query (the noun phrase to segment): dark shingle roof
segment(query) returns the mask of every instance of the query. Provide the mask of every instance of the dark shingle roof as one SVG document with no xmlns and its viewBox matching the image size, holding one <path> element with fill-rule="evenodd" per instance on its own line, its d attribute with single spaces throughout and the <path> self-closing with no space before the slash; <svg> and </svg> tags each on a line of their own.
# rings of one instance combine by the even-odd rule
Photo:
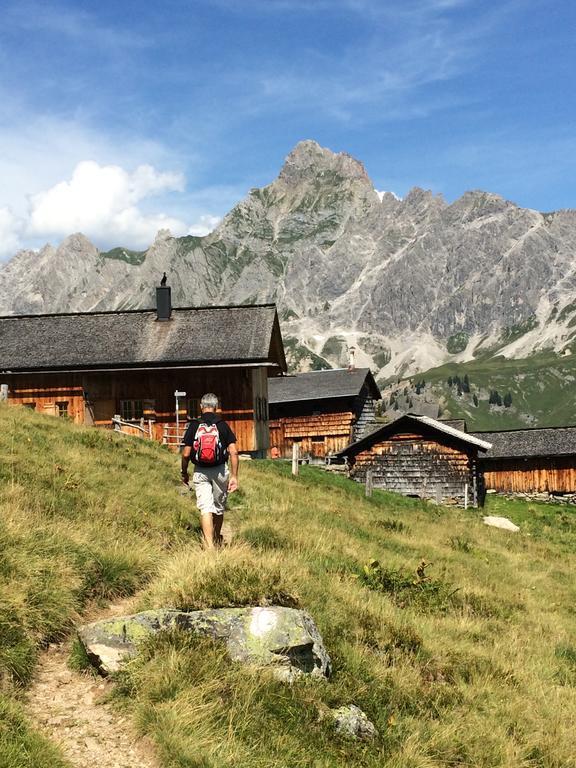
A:
<svg viewBox="0 0 576 768">
<path fill-rule="evenodd" d="M 490 443 L 487 438 L 472 435 L 455 428 L 447 423 L 426 416 L 414 414 L 404 414 L 397 419 L 376 429 L 365 435 L 358 441 L 348 446 L 337 454 L 339 456 L 354 455 L 368 448 L 393 434 L 399 429 L 405 429 L 423 424 L 430 429 L 438 433 L 444 434 L 460 442 L 470 444 L 486 452 L 490 447 Z"/>
<path fill-rule="evenodd" d="M 269 380 L 269 401 L 270 405 L 291 402 L 358 396 L 366 380 L 371 391 L 372 397 L 379 400 L 381 396 L 369 368 L 360 368 L 355 370 L 337 369 L 310 372 L 289 376 L 273 378 Z"/>
<path fill-rule="evenodd" d="M 165 365 L 255 362 L 268 362 L 273 348 L 272 361 L 285 370 L 281 341 L 272 345 L 273 336 L 280 334 L 275 305 L 263 305 L 174 309 L 170 321 L 156 321 L 156 310 L 140 310 L 112 312 L 17 316 L 0 317 L 0 371 L 6 372 L 152 366 L 161 367 Z"/>
<path fill-rule="evenodd" d="M 563 427 L 559 428 L 540 428 L 494 432 L 485 432 L 471 433 L 475 436 L 492 444 L 492 448 L 483 458 L 487 460 L 499 458 L 525 458 L 543 456 L 559 456 L 576 454 L 576 427 Z"/>
</svg>

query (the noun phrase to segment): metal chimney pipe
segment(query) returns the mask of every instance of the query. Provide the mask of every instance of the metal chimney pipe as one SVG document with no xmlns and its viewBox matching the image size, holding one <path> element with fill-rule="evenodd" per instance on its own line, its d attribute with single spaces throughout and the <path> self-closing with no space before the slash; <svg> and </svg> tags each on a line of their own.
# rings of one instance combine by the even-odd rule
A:
<svg viewBox="0 0 576 768">
<path fill-rule="evenodd" d="M 169 321 L 171 318 L 172 307 L 171 302 L 171 288 L 168 286 L 160 286 L 156 288 L 156 297 L 157 319 L 159 321 Z"/>
</svg>

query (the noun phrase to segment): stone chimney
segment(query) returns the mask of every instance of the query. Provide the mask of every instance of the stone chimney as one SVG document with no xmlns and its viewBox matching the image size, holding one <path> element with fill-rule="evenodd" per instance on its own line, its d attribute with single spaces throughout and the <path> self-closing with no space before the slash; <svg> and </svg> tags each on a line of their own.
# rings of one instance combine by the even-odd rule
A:
<svg viewBox="0 0 576 768">
<path fill-rule="evenodd" d="M 172 309 L 171 298 L 171 290 L 170 286 L 164 285 L 156 288 L 157 321 L 169 321 L 171 318 Z"/>
<path fill-rule="evenodd" d="M 350 371 L 351 372 L 355 370 L 355 352 L 356 350 L 354 346 L 350 346 L 352 347 L 349 347 L 349 360 L 348 371 Z"/>
</svg>

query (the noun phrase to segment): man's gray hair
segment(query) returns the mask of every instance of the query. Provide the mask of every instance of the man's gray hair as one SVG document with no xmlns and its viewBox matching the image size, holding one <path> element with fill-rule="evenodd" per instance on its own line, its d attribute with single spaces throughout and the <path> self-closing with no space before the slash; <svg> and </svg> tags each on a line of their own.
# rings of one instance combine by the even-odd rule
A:
<svg viewBox="0 0 576 768">
<path fill-rule="evenodd" d="M 216 410 L 218 406 L 219 402 L 218 397 L 213 393 L 207 393 L 202 396 L 200 403 L 201 410 Z"/>
</svg>

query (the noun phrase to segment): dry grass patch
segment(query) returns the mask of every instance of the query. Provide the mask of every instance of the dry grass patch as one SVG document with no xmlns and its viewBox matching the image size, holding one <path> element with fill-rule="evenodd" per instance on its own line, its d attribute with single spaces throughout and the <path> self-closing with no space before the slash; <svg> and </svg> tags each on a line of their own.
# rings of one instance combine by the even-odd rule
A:
<svg viewBox="0 0 576 768">
<path fill-rule="evenodd" d="M 141 603 L 143 608 L 168 607 L 186 611 L 208 608 L 231 607 L 251 605 L 272 605 L 297 606 L 299 602 L 296 577 L 279 554 L 267 552 L 255 557 L 252 549 L 248 545 L 237 544 L 214 552 L 204 551 L 197 547 L 188 549 L 176 555 L 164 564 L 158 577 L 143 597 Z"/>
</svg>

